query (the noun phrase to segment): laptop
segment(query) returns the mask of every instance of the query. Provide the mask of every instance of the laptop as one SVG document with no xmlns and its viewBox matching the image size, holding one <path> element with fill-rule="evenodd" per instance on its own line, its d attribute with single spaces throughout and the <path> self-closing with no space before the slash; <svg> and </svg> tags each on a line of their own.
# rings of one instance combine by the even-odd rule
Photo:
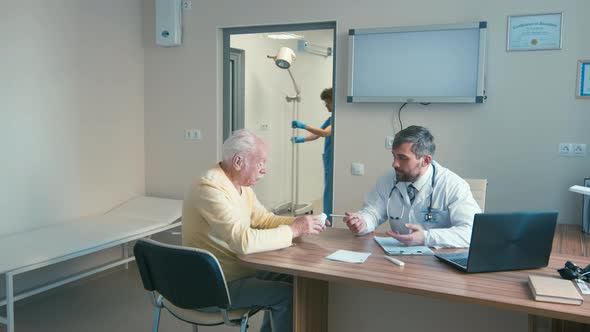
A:
<svg viewBox="0 0 590 332">
<path fill-rule="evenodd" d="M 491 213 L 481 213 L 475 214 L 472 231 L 470 248 L 466 251 L 451 253 L 436 253 L 435 257 L 465 272 L 489 272 L 540 268 L 547 266 L 551 252 L 558 211 L 540 211 L 538 212 Z"/>
</svg>

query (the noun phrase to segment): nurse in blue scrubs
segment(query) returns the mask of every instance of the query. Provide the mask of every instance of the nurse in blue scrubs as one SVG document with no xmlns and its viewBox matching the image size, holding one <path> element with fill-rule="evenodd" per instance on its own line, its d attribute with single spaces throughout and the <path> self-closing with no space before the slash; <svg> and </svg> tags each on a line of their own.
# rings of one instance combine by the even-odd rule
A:
<svg viewBox="0 0 590 332">
<path fill-rule="evenodd" d="M 292 137 L 291 141 L 295 143 L 302 143 L 316 140 L 321 137 L 325 137 L 324 146 L 323 159 L 325 187 L 324 189 L 323 204 L 324 213 L 329 217 L 332 212 L 332 139 L 332 123 L 333 119 L 332 114 L 332 88 L 328 88 L 323 90 L 320 96 L 321 100 L 324 101 L 326 108 L 330 114 L 330 115 L 320 127 L 311 126 L 297 120 L 292 121 L 292 127 L 306 130 L 311 134 L 304 137 L 298 136 Z"/>
</svg>

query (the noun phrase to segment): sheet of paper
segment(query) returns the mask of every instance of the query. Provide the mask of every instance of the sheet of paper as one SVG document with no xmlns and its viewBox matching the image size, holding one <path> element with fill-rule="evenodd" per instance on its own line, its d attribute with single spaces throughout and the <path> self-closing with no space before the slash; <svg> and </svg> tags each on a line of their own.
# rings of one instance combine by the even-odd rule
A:
<svg viewBox="0 0 590 332">
<path fill-rule="evenodd" d="M 576 278 L 576 283 L 577 283 L 579 288 L 582 293 L 582 294 L 586 295 L 590 295 L 590 289 L 583 280 L 577 279 Z"/>
<path fill-rule="evenodd" d="M 375 241 L 381 246 L 386 253 L 393 255 L 434 255 L 434 252 L 426 246 L 407 246 L 395 239 L 391 237 L 374 237 Z"/>
<path fill-rule="evenodd" d="M 370 253 L 362 252 L 358 252 L 345 250 L 339 250 L 325 257 L 326 258 L 332 260 L 353 263 L 362 263 L 372 254 Z"/>
</svg>

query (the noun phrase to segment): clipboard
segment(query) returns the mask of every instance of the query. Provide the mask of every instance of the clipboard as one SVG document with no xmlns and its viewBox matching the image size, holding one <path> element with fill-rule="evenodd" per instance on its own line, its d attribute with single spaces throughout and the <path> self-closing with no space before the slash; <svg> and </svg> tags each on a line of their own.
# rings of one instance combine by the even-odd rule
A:
<svg viewBox="0 0 590 332">
<path fill-rule="evenodd" d="M 434 253 L 431 249 L 426 246 L 408 246 L 402 243 L 391 237 L 379 237 L 375 236 L 374 239 L 382 248 L 387 254 L 392 255 L 434 255 Z"/>
</svg>

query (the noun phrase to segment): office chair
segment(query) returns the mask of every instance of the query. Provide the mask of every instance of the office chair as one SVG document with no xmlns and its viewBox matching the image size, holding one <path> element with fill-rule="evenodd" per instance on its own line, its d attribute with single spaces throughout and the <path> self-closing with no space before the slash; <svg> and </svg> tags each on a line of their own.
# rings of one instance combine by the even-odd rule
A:
<svg viewBox="0 0 590 332">
<path fill-rule="evenodd" d="M 146 239 L 139 239 L 134 247 L 134 252 L 144 288 L 151 292 L 151 300 L 155 307 L 153 321 L 153 332 L 158 332 L 161 308 L 165 308 L 175 317 L 193 325 L 193 331 L 198 332 L 198 325 L 211 326 L 224 324 L 232 326 L 240 326 L 240 332 L 246 332 L 249 317 L 258 311 L 260 307 L 254 307 L 228 310 L 231 304 L 230 296 L 223 272 L 217 259 L 208 251 L 180 246 L 169 245 Z"/>
<path fill-rule="evenodd" d="M 476 201 L 483 212 L 485 211 L 485 207 L 487 188 L 488 183 L 487 179 L 464 179 L 469 185 L 473 196 Z"/>
</svg>

